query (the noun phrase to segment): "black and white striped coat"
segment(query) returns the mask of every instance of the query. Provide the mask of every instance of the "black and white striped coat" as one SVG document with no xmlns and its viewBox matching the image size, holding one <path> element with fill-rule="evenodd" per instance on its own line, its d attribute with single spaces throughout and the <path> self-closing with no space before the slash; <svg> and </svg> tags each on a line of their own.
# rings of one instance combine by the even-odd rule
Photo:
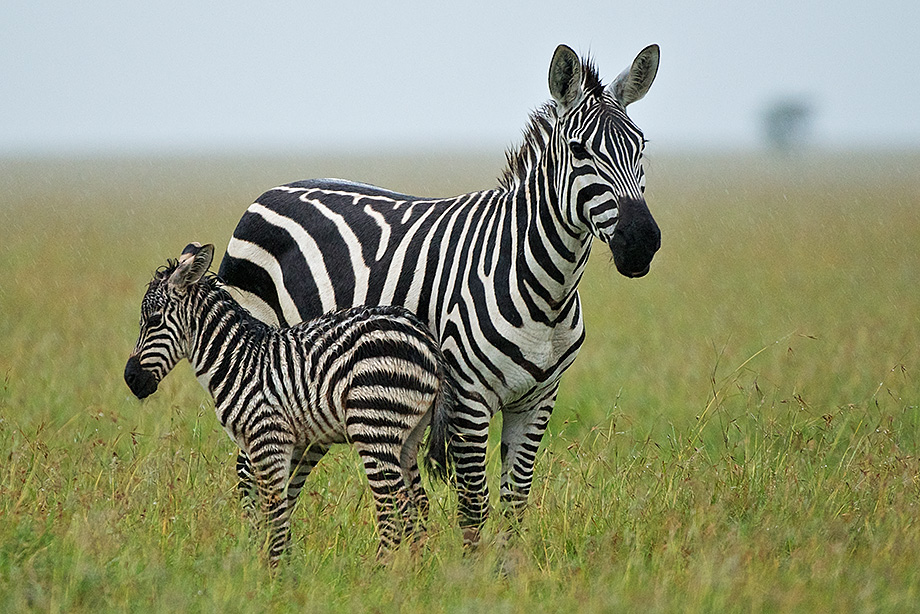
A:
<svg viewBox="0 0 920 614">
<path fill-rule="evenodd" d="M 489 422 L 496 412 L 503 411 L 501 500 L 509 507 L 522 510 L 531 487 L 535 457 L 554 404 L 560 377 L 574 360 L 585 335 L 577 288 L 595 236 L 609 245 L 618 271 L 629 277 L 644 276 L 660 243 L 660 232 L 644 201 L 643 134 L 625 113 L 626 106 L 645 95 L 656 75 L 659 53 L 655 45 L 646 48 L 612 84 L 604 88 L 591 62 L 583 62 L 569 47 L 559 46 L 550 65 L 549 84 L 553 100 L 533 114 L 521 150 L 509 154 L 509 165 L 498 188 L 444 199 L 419 198 L 342 180 L 311 180 L 280 186 L 263 194 L 245 213 L 230 242 L 219 273 L 242 303 L 266 321 L 289 323 L 307 319 L 329 310 L 357 304 L 402 305 L 416 314 L 437 336 L 460 389 L 450 449 L 456 470 L 461 518 L 466 541 L 475 543 L 487 511 L 485 452 Z"/>
<path fill-rule="evenodd" d="M 283 331 L 263 324 L 238 305 L 214 277 L 205 275 L 213 256 L 213 247 L 190 244 L 179 259 L 156 273 L 143 299 L 140 338 L 126 365 L 125 380 L 138 399 L 148 396 L 181 358 L 188 358 L 200 382 L 213 394 L 218 420 L 251 462 L 240 475 L 253 477 L 255 483 L 241 485 L 258 493 L 270 532 L 269 557 L 274 565 L 286 545 L 292 508 L 308 474 L 332 444 L 350 442 L 361 456 L 376 504 L 381 556 L 398 544 L 404 534 L 421 532 L 429 504 L 420 481 L 417 457 L 425 429 L 433 423 L 426 459 L 437 469 L 445 469 L 446 423 L 452 393 L 447 367 L 437 343 L 422 323 L 405 309 L 397 307 L 351 308 L 331 313 Z"/>
</svg>

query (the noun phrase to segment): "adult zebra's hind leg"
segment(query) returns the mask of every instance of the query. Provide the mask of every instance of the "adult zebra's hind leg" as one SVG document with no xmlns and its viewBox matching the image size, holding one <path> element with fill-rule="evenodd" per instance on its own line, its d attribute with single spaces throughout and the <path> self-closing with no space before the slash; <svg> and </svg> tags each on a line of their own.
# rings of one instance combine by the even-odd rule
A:
<svg viewBox="0 0 920 614">
<path fill-rule="evenodd" d="M 450 427 L 451 431 L 449 451 L 455 470 L 455 476 L 458 494 L 458 508 L 464 547 L 477 547 L 480 541 L 482 528 L 488 515 L 488 489 L 486 477 L 486 457 L 489 424 L 492 415 L 482 397 L 477 394 L 475 401 L 464 395 L 460 398 L 452 416 Z"/>
</svg>

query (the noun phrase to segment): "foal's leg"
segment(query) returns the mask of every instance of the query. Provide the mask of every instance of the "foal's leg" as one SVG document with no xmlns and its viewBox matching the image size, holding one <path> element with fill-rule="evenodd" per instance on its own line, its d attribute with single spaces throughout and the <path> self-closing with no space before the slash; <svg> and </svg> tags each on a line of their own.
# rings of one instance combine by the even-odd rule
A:
<svg viewBox="0 0 920 614">
<path fill-rule="evenodd" d="M 258 501 L 258 489 L 253 471 L 249 459 L 244 450 L 241 449 L 238 453 L 236 464 L 236 470 L 238 477 L 237 489 L 244 511 L 248 517 L 257 509 Z"/>
<path fill-rule="evenodd" d="M 411 535 L 413 539 L 418 539 L 425 534 L 429 510 L 429 501 L 421 482 L 421 478 L 418 463 L 418 454 L 425 431 L 430 421 L 430 413 L 422 417 L 410 434 L 400 453 L 400 468 L 404 484 L 408 488 L 410 503 L 408 514 L 405 518 L 406 524 L 406 533 Z"/>
<path fill-rule="evenodd" d="M 250 442 L 248 453 L 254 473 L 260 496 L 263 515 L 268 533 L 268 554 L 269 562 L 273 567 L 277 565 L 286 546 L 290 529 L 290 519 L 291 509 L 287 492 L 294 446 L 293 437 L 289 432 L 256 424 L 252 430 L 259 435 Z"/>
<path fill-rule="evenodd" d="M 328 450 L 328 447 L 312 444 L 305 449 L 296 449 L 292 457 L 287 490 L 288 505 L 292 510 L 301 491 L 306 480 L 316 465 Z"/>
<path fill-rule="evenodd" d="M 315 466 L 328 450 L 327 446 L 311 445 L 305 450 L 295 450 L 292 456 L 292 465 L 290 471 L 290 481 L 288 487 L 288 498 L 291 505 L 296 500 L 304 483 Z M 254 511 L 258 503 L 258 490 L 250 461 L 245 452 L 241 449 L 238 453 L 236 465 L 236 470 L 238 477 L 237 489 L 245 511 Z"/>
<path fill-rule="evenodd" d="M 380 446 L 374 446 L 356 442 L 356 448 L 362 460 L 376 507 L 376 519 L 379 541 L 377 558 L 384 560 L 400 543 L 403 531 L 402 514 L 407 511 L 410 504 L 411 495 L 404 481 L 397 454 Z"/>
</svg>

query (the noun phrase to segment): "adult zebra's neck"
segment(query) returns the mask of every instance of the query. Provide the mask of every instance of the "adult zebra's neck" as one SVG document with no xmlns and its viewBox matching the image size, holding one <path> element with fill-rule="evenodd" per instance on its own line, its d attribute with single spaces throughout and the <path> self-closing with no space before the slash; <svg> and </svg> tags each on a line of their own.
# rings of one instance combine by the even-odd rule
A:
<svg viewBox="0 0 920 614">
<path fill-rule="evenodd" d="M 567 315 L 576 297 L 576 290 L 589 255 L 592 241 L 589 231 L 570 220 L 560 202 L 554 156 L 551 149 L 552 135 L 557 120 L 555 106 L 548 103 L 533 113 L 522 144 L 517 150 L 507 152 L 507 166 L 500 180 L 502 199 L 514 218 L 518 244 L 516 254 L 519 292 L 532 303 L 530 314 L 550 325 Z M 532 306 L 540 307 L 536 313 Z"/>
</svg>

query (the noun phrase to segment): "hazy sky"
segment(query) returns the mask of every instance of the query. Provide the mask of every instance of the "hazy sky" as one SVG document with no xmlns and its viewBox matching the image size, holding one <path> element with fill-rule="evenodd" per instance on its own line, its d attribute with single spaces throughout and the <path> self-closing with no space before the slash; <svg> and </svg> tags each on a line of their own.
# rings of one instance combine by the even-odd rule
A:
<svg viewBox="0 0 920 614">
<path fill-rule="evenodd" d="M 653 143 L 665 147 L 757 146 L 761 139 L 761 113 L 771 102 L 784 98 L 803 99 L 814 107 L 813 143 L 834 146 L 920 146 L 920 1 L 838 1 L 778 0 L 768 3 L 660 0 L 656 2 L 420 2 L 416 3 L 350 2 L 154 1 L 149 2 L 5 0 L 0 11 L 0 154 L 190 150 L 246 152 L 416 146 L 443 147 L 504 147 L 518 141 L 529 111 L 548 99 L 546 72 L 555 46 L 562 41 L 580 52 L 591 52 L 606 82 L 614 78 L 647 43 L 661 45 L 661 70 L 647 98 L 630 107 L 630 113 Z"/>
</svg>

